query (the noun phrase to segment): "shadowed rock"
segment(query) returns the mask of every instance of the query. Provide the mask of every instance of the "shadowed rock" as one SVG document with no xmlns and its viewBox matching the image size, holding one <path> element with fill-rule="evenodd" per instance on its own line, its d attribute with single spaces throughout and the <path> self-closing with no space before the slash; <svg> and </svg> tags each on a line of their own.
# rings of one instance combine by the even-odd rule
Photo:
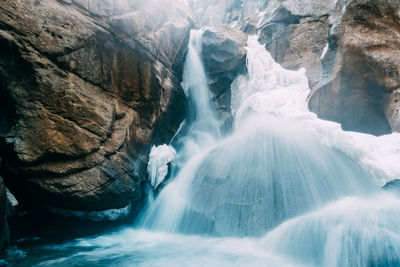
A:
<svg viewBox="0 0 400 267">
<path fill-rule="evenodd" d="M 214 28 L 207 28 L 203 34 L 202 45 L 202 54 L 206 72 L 207 72 L 209 86 L 213 95 L 213 99 L 219 112 L 219 116 L 226 120 L 228 124 L 231 119 L 231 90 L 230 92 L 231 85 L 235 78 L 240 74 L 246 71 L 246 52 L 245 48 L 247 40 L 247 36 L 243 32 L 238 29 L 220 25 Z"/>
<path fill-rule="evenodd" d="M 310 109 L 315 112 L 322 118 L 341 122 L 343 129 L 369 133 L 376 135 L 387 134 L 398 130 L 398 106 L 396 102 L 396 89 L 400 87 L 399 35 L 400 23 L 399 15 L 400 6 L 397 2 L 378 0 L 353 0 L 346 5 L 345 2 L 338 4 L 335 14 L 336 20 L 330 31 L 329 42 L 329 50 L 321 63 L 321 77 L 318 85 L 314 88 L 310 100 Z"/>
</svg>

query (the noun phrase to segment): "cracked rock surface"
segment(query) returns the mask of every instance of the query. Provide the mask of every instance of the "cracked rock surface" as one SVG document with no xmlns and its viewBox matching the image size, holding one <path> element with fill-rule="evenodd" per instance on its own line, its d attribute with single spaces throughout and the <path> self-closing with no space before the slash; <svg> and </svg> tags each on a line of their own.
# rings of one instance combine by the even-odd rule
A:
<svg viewBox="0 0 400 267">
<path fill-rule="evenodd" d="M 167 12 L 158 12 L 167 3 L 157 0 L 145 1 L 39 0 L 5 0 L 0 2 L 0 140 L 3 177 L 7 185 L 24 207 L 31 208 L 53 206 L 67 209 L 95 211 L 123 207 L 143 197 L 142 188 L 146 175 L 147 156 L 151 145 L 166 142 L 174 135 L 184 117 L 185 111 L 185 95 L 180 85 L 181 69 L 186 51 L 192 20 L 188 11 L 170 1 Z"/>
</svg>

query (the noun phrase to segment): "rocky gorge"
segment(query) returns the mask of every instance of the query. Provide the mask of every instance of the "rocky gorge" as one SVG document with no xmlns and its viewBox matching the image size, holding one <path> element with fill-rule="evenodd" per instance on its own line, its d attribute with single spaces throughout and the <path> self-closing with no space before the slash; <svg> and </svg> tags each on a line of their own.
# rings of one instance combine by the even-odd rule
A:
<svg viewBox="0 0 400 267">
<path fill-rule="evenodd" d="M 341 123 L 343 130 L 367 133 L 378 136 L 400 131 L 400 2 L 393 0 L 256 0 L 206 0 L 202 1 L 160 0 L 5 0 L 0 3 L 0 153 L 1 160 L 0 197 L 0 247 L 9 242 L 6 186 L 19 202 L 19 209 L 34 214 L 41 210 L 55 209 L 84 212 L 98 212 L 129 207 L 136 214 L 146 200 L 147 164 L 151 146 L 170 143 L 186 116 L 188 103 L 181 83 L 184 63 L 188 48 L 191 29 L 205 27 L 202 40 L 202 57 L 213 104 L 218 116 L 223 122 L 221 128 L 231 129 L 233 117 L 231 85 L 239 75 L 246 73 L 247 41 L 249 35 L 258 34 L 258 40 L 278 63 L 290 70 L 305 68 L 311 90 L 308 99 L 308 108 L 323 119 Z"/>
<path fill-rule="evenodd" d="M 155 3 L 133 1 L 128 5 L 115 6 L 111 0 L 92 5 L 87 1 L 4 1 L 0 4 L 1 54 L 1 145 L 2 173 L 8 186 L 24 209 L 32 210 L 53 207 L 75 210 L 98 211 L 125 207 L 133 201 L 141 202 L 149 149 L 151 144 L 167 142 L 174 134 L 185 114 L 185 97 L 179 81 L 182 66 L 192 21 L 186 12 L 177 7 L 171 15 L 153 19 Z"/>
</svg>

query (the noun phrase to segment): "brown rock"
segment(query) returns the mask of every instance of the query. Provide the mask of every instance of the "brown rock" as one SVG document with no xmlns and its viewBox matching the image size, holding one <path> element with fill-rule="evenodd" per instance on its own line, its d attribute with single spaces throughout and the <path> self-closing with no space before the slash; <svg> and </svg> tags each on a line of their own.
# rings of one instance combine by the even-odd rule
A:
<svg viewBox="0 0 400 267">
<path fill-rule="evenodd" d="M 180 76 L 192 21 L 188 13 L 172 1 L 163 17 L 154 19 L 154 5 L 160 9 L 158 0 L 146 1 L 117 1 L 120 7 L 111 1 L 61 1 L 51 0 L 33 1 L 23 0 L 11 1 L 0 1 L 0 150 L 3 161 L 3 177 L 23 207 L 34 208 L 52 206 L 78 210 L 101 210 L 124 207 L 132 201 L 143 198 L 142 188 L 146 175 L 147 156 L 151 145 L 166 142 L 173 136 L 185 115 L 185 96 L 180 85 Z M 148 25 L 140 30 L 137 25 Z M 137 29 L 140 33 L 129 30 Z"/>
<path fill-rule="evenodd" d="M 322 118 L 340 122 L 343 129 L 371 133 L 377 135 L 387 134 L 397 130 L 398 118 L 396 114 L 395 93 L 390 92 L 400 87 L 400 63 L 399 59 L 400 51 L 400 20 L 399 15 L 400 3 L 381 0 L 352 0 L 345 7 L 343 2 L 338 4 L 336 14 L 336 21 L 331 30 L 330 41 L 330 48 L 322 63 L 322 78 L 316 86 L 310 99 L 310 109 L 315 112 Z M 345 10 L 342 17 L 339 15 Z"/>
</svg>

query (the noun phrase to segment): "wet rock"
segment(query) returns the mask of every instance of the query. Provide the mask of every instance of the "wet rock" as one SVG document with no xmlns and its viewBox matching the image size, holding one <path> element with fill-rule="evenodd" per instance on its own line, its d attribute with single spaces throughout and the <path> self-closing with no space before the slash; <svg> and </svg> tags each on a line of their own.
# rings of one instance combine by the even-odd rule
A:
<svg viewBox="0 0 400 267">
<path fill-rule="evenodd" d="M 219 112 L 220 117 L 229 123 L 229 115 L 231 111 L 231 93 L 230 88 L 232 83 L 237 76 L 246 71 L 246 52 L 245 48 L 247 40 L 247 35 L 237 29 L 226 26 L 219 26 L 212 28 L 207 28 L 203 35 L 202 44 L 202 54 L 205 67 L 207 74 L 211 92 L 212 92 L 214 101 Z"/>
<path fill-rule="evenodd" d="M 380 135 L 389 133 L 396 128 L 397 123 L 395 97 L 391 92 L 398 87 L 399 80 L 397 56 L 399 44 L 398 37 L 398 4 L 392 1 L 380 0 L 360 0 L 331 2 L 320 0 L 318 1 L 284 1 L 270 14 L 266 14 L 267 19 L 261 23 L 260 31 L 260 41 L 264 43 L 276 61 L 286 68 L 296 70 L 302 67 L 306 68 L 310 86 L 312 91 L 309 104 L 310 109 L 323 119 L 340 122 L 343 129 Z"/>
<path fill-rule="evenodd" d="M 331 17 L 334 23 L 330 31 L 329 42 L 329 49 L 326 57 L 321 60 L 321 78 L 318 85 L 314 89 L 310 99 L 310 109 L 315 112 L 322 118 L 340 122 L 343 129 L 369 133 L 376 135 L 387 134 L 397 130 L 398 118 L 397 114 L 398 108 L 395 90 L 400 87 L 400 63 L 399 59 L 400 51 L 400 43 L 399 34 L 400 20 L 399 16 L 400 6 L 398 2 L 378 0 L 354 0 L 354 1 L 338 3 L 336 11 Z"/>
<path fill-rule="evenodd" d="M 397 58 L 399 44 L 398 35 L 398 3 L 384 0 L 361 0 L 328 2 L 322 0 L 318 1 L 284 1 L 270 14 L 265 15 L 268 19 L 261 23 L 260 31 L 260 41 L 264 43 L 276 61 L 286 68 L 296 70 L 302 67 L 306 68 L 311 90 L 309 108 L 323 119 L 339 122 L 344 130 L 363 132 L 378 135 L 387 134 L 397 130 L 396 126 L 398 123 L 396 95 L 392 91 L 398 88 L 399 79 Z"/>
<path fill-rule="evenodd" d="M 271 54 L 275 61 L 279 63 L 285 68 L 293 70 L 297 70 L 303 67 L 308 71 L 306 73 L 309 78 L 311 86 L 317 82 L 319 74 L 319 61 L 325 45 L 326 45 L 329 29 L 329 24 L 327 20 L 327 16 L 322 16 L 315 19 L 310 17 L 302 17 L 291 13 L 285 8 L 280 8 L 272 15 L 272 21 L 267 23 L 260 28 L 260 42 L 265 44 L 266 48 Z"/>
<path fill-rule="evenodd" d="M 325 0 L 309 1 L 305 0 L 233 1 L 218 1 L 208 0 L 199 2 L 201 14 L 199 23 L 214 22 L 206 19 L 221 9 L 225 9 L 225 16 L 219 21 L 240 28 L 250 34 L 258 33 L 260 42 L 264 44 L 275 60 L 287 69 L 297 70 L 302 67 L 306 69 L 311 91 L 309 108 L 323 119 L 341 122 L 343 129 L 380 135 L 399 130 L 397 92 L 399 85 L 399 22 L 399 2 L 388 0 L 367 0 L 335 1 Z"/>
<path fill-rule="evenodd" d="M 168 5 L 169 12 L 164 12 L 162 17 L 155 19 L 154 14 L 160 8 L 159 1 L 57 1 L 53 0 L 31 1 L 24 0 L 6 1 L 0 3 L 0 153 L 3 160 L 2 174 L 10 189 L 24 208 L 37 209 L 48 206 L 74 210 L 96 211 L 126 207 L 130 202 L 143 198 L 143 184 L 145 180 L 148 155 L 151 145 L 168 142 L 179 126 L 185 115 L 185 95 L 180 85 L 181 69 L 186 51 L 192 20 L 189 14 L 172 0 Z M 136 28 L 142 24 L 145 28 Z"/>
</svg>

